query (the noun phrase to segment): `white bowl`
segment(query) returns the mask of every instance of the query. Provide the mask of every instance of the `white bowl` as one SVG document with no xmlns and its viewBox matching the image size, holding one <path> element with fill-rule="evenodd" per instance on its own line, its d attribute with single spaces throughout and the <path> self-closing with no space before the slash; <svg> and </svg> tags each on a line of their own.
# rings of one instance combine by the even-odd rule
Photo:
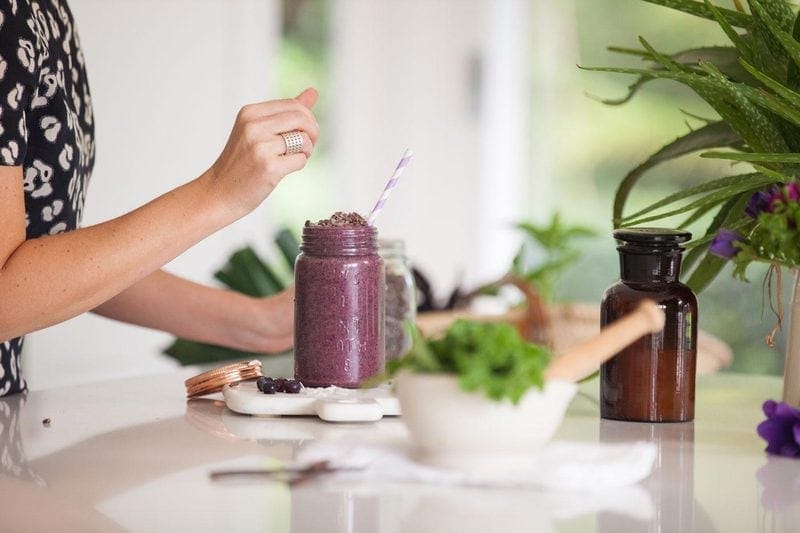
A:
<svg viewBox="0 0 800 533">
<path fill-rule="evenodd" d="M 402 417 L 410 432 L 416 448 L 416 460 L 433 466 L 477 472 L 492 472 L 509 471 L 534 465 L 538 451 L 550 440 L 562 422 L 566 410 L 577 389 L 574 383 L 557 380 L 548 381 L 543 389 L 533 388 L 526 393 L 517 405 L 505 400 L 500 402 L 489 399 L 482 391 L 466 392 L 461 389 L 455 376 L 444 374 L 422 374 L 402 372 L 395 378 L 396 390 L 401 405 Z"/>
</svg>

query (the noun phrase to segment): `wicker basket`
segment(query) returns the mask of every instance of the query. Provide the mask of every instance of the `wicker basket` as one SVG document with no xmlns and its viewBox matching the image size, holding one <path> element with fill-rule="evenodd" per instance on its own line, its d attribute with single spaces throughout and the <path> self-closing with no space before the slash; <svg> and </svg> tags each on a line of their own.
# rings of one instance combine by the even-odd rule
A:
<svg viewBox="0 0 800 533">
<path fill-rule="evenodd" d="M 525 294 L 528 305 L 514 309 L 502 315 L 478 315 L 465 311 L 441 311 L 420 313 L 417 319 L 417 324 L 424 336 L 435 336 L 444 332 L 452 322 L 459 318 L 489 322 L 506 322 L 514 324 L 523 336 L 529 340 L 550 345 L 556 354 L 563 353 L 573 346 L 598 334 L 600 330 L 600 304 L 578 302 L 543 305 L 534 289 L 527 284 L 510 281 Z M 726 343 L 711 334 L 701 330 L 698 335 L 698 349 L 697 370 L 698 374 L 711 374 L 730 365 L 732 361 L 732 351 Z"/>
</svg>

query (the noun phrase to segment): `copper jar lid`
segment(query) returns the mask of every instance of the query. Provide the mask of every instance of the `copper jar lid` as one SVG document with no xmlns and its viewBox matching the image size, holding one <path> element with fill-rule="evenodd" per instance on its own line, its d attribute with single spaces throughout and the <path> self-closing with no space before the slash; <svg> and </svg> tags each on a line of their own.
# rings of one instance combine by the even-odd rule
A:
<svg viewBox="0 0 800 533">
<path fill-rule="evenodd" d="M 257 360 L 250 360 L 252 361 L 240 362 L 231 364 L 202 373 L 186 380 L 185 383 L 187 398 L 193 398 L 222 391 L 225 385 L 236 383 L 247 380 L 254 380 L 263 375 L 261 370 L 262 366 L 261 362 Z"/>
</svg>

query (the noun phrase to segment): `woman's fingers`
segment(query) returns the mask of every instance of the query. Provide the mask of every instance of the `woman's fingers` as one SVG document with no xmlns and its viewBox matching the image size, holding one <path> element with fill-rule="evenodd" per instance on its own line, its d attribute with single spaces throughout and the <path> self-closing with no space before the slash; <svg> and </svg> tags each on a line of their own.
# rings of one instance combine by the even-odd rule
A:
<svg viewBox="0 0 800 533">
<path fill-rule="evenodd" d="M 286 154 L 286 143 L 282 136 L 278 135 L 264 142 L 268 147 L 268 151 L 270 155 L 275 155 L 282 156 L 291 154 Z M 301 152 L 308 158 L 310 158 L 314 149 L 314 144 L 306 133 L 301 131 L 300 134 L 303 139 L 303 147 Z"/>
<path fill-rule="evenodd" d="M 308 159 L 304 152 L 277 157 L 272 156 L 268 158 L 269 170 L 274 173 L 283 176 L 301 169 L 305 167 Z"/>
<path fill-rule="evenodd" d="M 273 134 L 278 134 L 291 131 L 298 131 L 306 133 L 310 139 L 312 143 L 316 143 L 319 135 L 319 127 L 315 120 L 310 119 L 305 114 L 292 110 L 265 117 L 255 123 L 265 125 L 267 131 Z"/>
<path fill-rule="evenodd" d="M 254 120 L 279 113 L 290 111 L 299 111 L 304 113 L 315 122 L 317 122 L 312 113 L 311 109 L 318 99 L 318 94 L 315 89 L 309 88 L 302 92 L 297 98 L 276 100 L 256 103 L 246 105 L 241 108 L 239 114 L 239 119 L 248 120 Z"/>
<path fill-rule="evenodd" d="M 252 144 L 262 144 L 266 146 L 265 153 L 271 156 L 280 156 L 286 154 L 286 143 L 284 139 L 280 134 L 274 133 L 268 124 L 259 124 L 257 127 L 253 126 L 253 132 L 248 134 L 252 136 Z M 314 144 L 308 134 L 303 131 L 298 130 L 303 140 L 303 145 L 302 152 L 309 159 L 314 151 Z"/>
<path fill-rule="evenodd" d="M 303 147 L 302 152 L 307 156 L 305 157 L 310 158 L 314 148 L 314 144 L 306 133 L 301 131 L 300 133 L 303 139 Z M 285 142 L 284 145 L 284 151 L 281 153 L 285 153 Z"/>
<path fill-rule="evenodd" d="M 295 99 L 307 108 L 310 109 L 315 105 L 318 99 L 318 92 L 313 88 L 309 87 L 299 94 Z"/>
<path fill-rule="evenodd" d="M 278 184 L 287 174 L 302 169 L 313 152 L 319 133 L 319 126 L 310 109 L 319 97 L 314 89 L 308 89 L 293 99 L 274 101 L 248 105 L 240 110 L 226 146 L 208 174 L 214 195 L 223 199 L 227 206 L 241 216 L 253 210 Z M 287 145 L 281 133 L 299 131 L 303 141 L 302 152 L 286 155 Z"/>
</svg>

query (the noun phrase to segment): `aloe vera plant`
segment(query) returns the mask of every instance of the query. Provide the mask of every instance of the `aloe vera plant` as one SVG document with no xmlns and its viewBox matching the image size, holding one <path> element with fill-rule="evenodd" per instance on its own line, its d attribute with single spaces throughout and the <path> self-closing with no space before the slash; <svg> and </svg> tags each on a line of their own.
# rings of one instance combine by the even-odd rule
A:
<svg viewBox="0 0 800 533">
<path fill-rule="evenodd" d="M 252 247 L 248 246 L 234 252 L 228 259 L 223 268 L 216 272 L 214 277 L 229 289 L 256 297 L 263 297 L 278 293 L 287 287 L 292 282 L 280 272 L 293 272 L 295 259 L 299 253 L 299 242 L 292 232 L 287 229 L 282 229 L 275 236 L 274 243 L 284 264 L 271 264 L 260 257 Z M 165 354 L 177 360 L 183 365 L 200 364 L 233 359 L 245 359 L 263 355 L 178 338 L 164 350 Z"/>
<path fill-rule="evenodd" d="M 715 110 L 720 118 L 704 121 L 704 125 L 667 144 L 627 174 L 618 186 L 613 207 L 614 227 L 633 226 L 683 214 L 679 227 L 685 227 L 713 214 L 705 232 L 690 243 L 684 266 L 690 286 L 697 291 L 704 289 L 724 267 L 726 260 L 713 253 L 712 242 L 722 230 L 742 235 L 745 243 L 749 236 L 756 235 L 761 219 L 746 213 L 747 204 L 755 195 L 775 186 L 795 183 L 800 167 L 800 22 L 789 2 L 782 0 L 734 0 L 734 10 L 717 6 L 706 0 L 641 0 L 707 19 L 719 25 L 731 43 L 726 46 L 708 46 L 669 54 L 659 51 L 640 36 L 641 49 L 610 47 L 613 52 L 637 56 L 648 63 L 641 68 L 595 67 L 587 70 L 635 75 L 636 79 L 625 97 L 604 102 L 615 106 L 627 102 L 652 79 L 668 79 L 687 86 Z M 628 209 L 629 195 L 641 178 L 652 168 L 681 156 L 698 152 L 703 157 L 748 162 L 754 171 L 709 179 L 700 185 L 676 192 L 639 210 Z M 795 266 L 770 255 L 756 253 L 740 254 L 736 272 L 743 278 L 747 263 L 760 260 L 776 266 Z"/>
</svg>

